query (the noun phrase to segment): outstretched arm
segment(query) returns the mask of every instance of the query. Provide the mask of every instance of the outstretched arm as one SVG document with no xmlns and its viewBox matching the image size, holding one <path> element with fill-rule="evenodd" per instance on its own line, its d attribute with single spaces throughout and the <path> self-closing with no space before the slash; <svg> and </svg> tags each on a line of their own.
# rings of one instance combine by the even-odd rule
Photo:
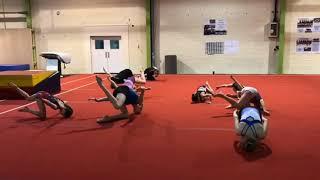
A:
<svg viewBox="0 0 320 180">
<path fill-rule="evenodd" d="M 145 74 L 144 74 L 143 70 L 140 70 L 140 74 L 137 76 L 135 76 L 135 83 L 140 84 L 145 84 L 146 82 Z"/>
<path fill-rule="evenodd" d="M 239 111 L 235 110 L 233 114 L 234 120 L 235 132 L 236 130 L 237 135 L 240 135 L 241 134 L 239 130 L 239 121 L 240 123 L 239 118 L 237 112 Z"/>
<path fill-rule="evenodd" d="M 206 81 L 206 86 L 207 90 L 210 94 L 214 94 L 214 92 L 208 81 Z"/>
<path fill-rule="evenodd" d="M 101 98 L 90 98 L 87 100 L 91 101 L 90 100 L 97 102 L 109 101 L 109 98 L 107 97 L 103 97 Z"/>
<path fill-rule="evenodd" d="M 222 84 L 224 85 L 217 86 L 216 89 L 224 88 L 227 87 L 232 87 L 233 84 Z"/>
<path fill-rule="evenodd" d="M 105 73 L 108 77 L 112 77 L 112 76 L 103 66 L 103 69 Z"/>
<path fill-rule="evenodd" d="M 260 101 L 260 104 L 262 108 L 264 115 L 270 116 L 270 112 L 266 109 L 264 100 L 262 98 Z"/>
<path fill-rule="evenodd" d="M 263 134 L 262 139 L 263 139 L 267 136 L 268 132 L 268 120 L 264 117 L 262 115 L 263 123 Z"/>
<path fill-rule="evenodd" d="M 226 96 L 233 98 L 238 98 L 238 96 L 233 94 L 226 94 Z"/>
</svg>

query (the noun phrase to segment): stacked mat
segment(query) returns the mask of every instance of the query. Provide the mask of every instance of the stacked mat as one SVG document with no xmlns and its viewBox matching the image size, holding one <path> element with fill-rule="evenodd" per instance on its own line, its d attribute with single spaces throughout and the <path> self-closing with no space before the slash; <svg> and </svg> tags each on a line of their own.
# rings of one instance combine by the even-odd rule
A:
<svg viewBox="0 0 320 180">
<path fill-rule="evenodd" d="M 22 89 L 29 93 L 29 94 L 33 94 L 39 91 L 46 91 L 50 93 L 56 93 L 61 91 L 60 79 L 60 75 L 59 72 L 51 71 L 47 71 L 31 70 L 29 71 L 6 71 L 0 72 L 0 99 L 19 99 L 23 98 L 14 90 L 8 86 L 8 82 L 12 82 L 16 84 Z"/>
<path fill-rule="evenodd" d="M 30 70 L 30 65 L 28 64 L 0 64 L 0 71 L 19 71 L 26 70 Z"/>
</svg>

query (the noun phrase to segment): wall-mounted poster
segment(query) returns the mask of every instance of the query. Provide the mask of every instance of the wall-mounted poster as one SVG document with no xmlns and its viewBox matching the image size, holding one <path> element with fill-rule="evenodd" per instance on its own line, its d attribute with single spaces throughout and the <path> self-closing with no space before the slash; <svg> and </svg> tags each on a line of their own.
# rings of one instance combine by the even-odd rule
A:
<svg viewBox="0 0 320 180">
<path fill-rule="evenodd" d="M 320 39 L 318 38 L 298 38 L 296 42 L 296 52 L 299 53 L 307 53 L 305 54 L 312 53 L 320 53 Z"/>
<path fill-rule="evenodd" d="M 297 27 L 297 31 L 300 33 L 305 33 L 320 32 L 320 18 L 298 18 Z"/>
<path fill-rule="evenodd" d="M 205 51 L 206 55 L 223 54 L 237 54 L 239 51 L 239 41 L 231 40 L 227 40 L 229 41 L 219 42 L 206 42 L 206 47 Z"/>
<path fill-rule="evenodd" d="M 227 25 L 225 19 L 210 19 L 208 24 L 205 24 L 204 27 L 204 35 L 226 35 L 227 33 Z"/>
</svg>

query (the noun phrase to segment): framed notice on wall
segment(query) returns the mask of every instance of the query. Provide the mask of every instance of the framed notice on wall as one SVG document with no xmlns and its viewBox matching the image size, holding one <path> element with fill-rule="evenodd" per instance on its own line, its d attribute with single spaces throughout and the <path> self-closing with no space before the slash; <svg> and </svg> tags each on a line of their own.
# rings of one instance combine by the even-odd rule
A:
<svg viewBox="0 0 320 180">
<path fill-rule="evenodd" d="M 239 51 L 239 41 L 233 40 L 227 40 L 229 41 L 219 42 L 206 42 L 206 47 L 205 51 L 206 55 L 223 54 L 237 54 Z"/>
<path fill-rule="evenodd" d="M 298 18 L 297 27 L 297 32 L 300 33 L 307 33 L 320 32 L 320 17 L 316 18 Z"/>
<path fill-rule="evenodd" d="M 226 35 L 227 33 L 227 24 L 225 19 L 210 19 L 209 22 L 207 22 L 204 26 L 204 35 Z"/>
<path fill-rule="evenodd" d="M 296 52 L 299 53 L 307 54 L 316 53 L 320 53 L 320 39 L 318 38 L 298 38 L 296 42 Z"/>
</svg>

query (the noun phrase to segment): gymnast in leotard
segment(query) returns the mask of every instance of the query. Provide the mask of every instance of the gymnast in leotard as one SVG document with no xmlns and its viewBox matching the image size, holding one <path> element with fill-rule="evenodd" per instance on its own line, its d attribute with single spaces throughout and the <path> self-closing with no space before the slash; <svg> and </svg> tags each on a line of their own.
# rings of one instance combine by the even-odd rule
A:
<svg viewBox="0 0 320 180">
<path fill-rule="evenodd" d="M 13 88 L 28 101 L 34 101 L 36 102 L 39 109 L 39 111 L 33 110 L 27 107 L 25 107 L 19 110 L 21 112 L 27 112 L 33 114 L 37 116 L 42 120 L 45 120 L 47 116 L 46 115 L 46 105 L 55 110 L 59 110 L 59 113 L 65 118 L 69 118 L 73 113 L 73 109 L 64 101 L 56 97 L 45 91 L 40 91 L 32 95 L 30 95 L 26 92 L 13 83 L 9 83 L 9 86 Z"/>
<path fill-rule="evenodd" d="M 134 90 L 133 87 L 134 85 L 132 81 L 124 79 L 124 83 L 119 85 L 117 84 L 113 81 L 111 76 L 108 76 L 108 79 L 114 88 L 113 94 L 107 89 L 103 83 L 101 78 L 97 76 L 96 75 L 96 79 L 99 86 L 103 91 L 105 93 L 106 97 L 98 98 L 89 98 L 89 100 L 93 100 L 97 102 L 107 101 L 111 102 L 114 108 L 121 111 L 120 114 L 109 116 L 107 115 L 102 118 L 97 120 L 97 123 L 101 123 L 130 118 L 129 117 L 128 111 L 127 109 L 127 105 L 132 105 L 135 114 L 140 114 L 143 108 L 143 99 L 146 88 L 142 87 L 137 88 L 139 89 Z"/>
</svg>

